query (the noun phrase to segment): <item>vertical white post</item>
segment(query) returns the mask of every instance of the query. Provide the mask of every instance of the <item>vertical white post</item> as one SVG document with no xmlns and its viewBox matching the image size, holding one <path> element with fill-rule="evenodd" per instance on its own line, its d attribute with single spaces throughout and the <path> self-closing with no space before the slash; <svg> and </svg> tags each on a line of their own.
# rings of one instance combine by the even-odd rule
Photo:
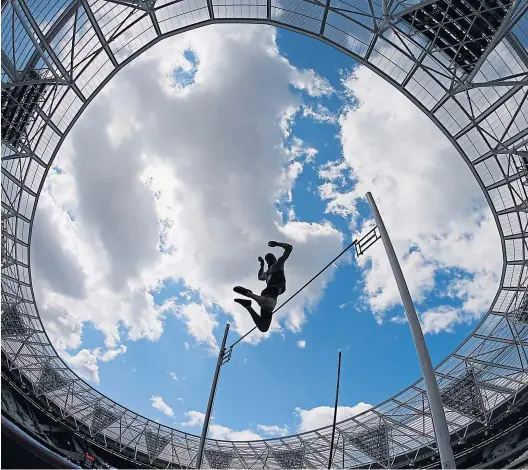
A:
<svg viewBox="0 0 528 470">
<path fill-rule="evenodd" d="M 207 437 L 208 428 L 213 406 L 219 375 L 225 352 L 225 346 L 229 330 L 229 322 L 226 325 L 224 334 L 219 353 L 208 403 L 203 426 L 196 463 L 196 469 L 200 469 L 202 464 L 206 437 Z"/>
<path fill-rule="evenodd" d="M 340 380 L 341 358 L 341 351 L 339 351 L 338 358 L 338 364 L 337 381 L 336 390 L 335 403 L 333 421 L 330 450 L 329 457 L 328 469 L 331 469 L 332 465 L 335 434 L 338 407 L 339 391 Z"/>
<path fill-rule="evenodd" d="M 383 242 L 403 303 L 411 330 L 418 356 L 423 376 L 431 411 L 442 468 L 447 469 L 455 469 L 455 462 L 443 406 L 431 361 L 415 308 L 399 263 L 388 234 L 371 193 L 367 192 L 367 197 Z"/>
</svg>

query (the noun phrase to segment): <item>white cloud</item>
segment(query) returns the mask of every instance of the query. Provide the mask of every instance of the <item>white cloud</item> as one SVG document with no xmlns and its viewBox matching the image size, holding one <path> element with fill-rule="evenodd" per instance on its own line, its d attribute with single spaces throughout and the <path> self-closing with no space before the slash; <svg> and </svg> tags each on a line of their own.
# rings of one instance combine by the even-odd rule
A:
<svg viewBox="0 0 528 470">
<path fill-rule="evenodd" d="M 115 349 L 109 349 L 103 352 L 102 353 L 101 348 L 94 349 L 94 353 L 98 360 L 100 360 L 104 362 L 108 362 L 114 360 L 118 355 L 126 353 L 127 349 L 126 345 L 121 345 Z"/>
<path fill-rule="evenodd" d="M 457 308 L 450 306 L 441 305 L 418 313 L 419 318 L 422 330 L 424 334 L 437 334 L 443 332 L 454 332 L 455 325 L 464 324 L 468 324 L 480 317 L 479 313 L 473 313 L 467 310 L 461 308 Z M 408 320 L 405 314 L 392 317 L 390 321 L 397 324 L 407 324 Z"/>
<path fill-rule="evenodd" d="M 174 414 L 172 408 L 165 403 L 162 397 L 153 395 L 151 398 L 152 406 L 164 414 L 170 417 L 174 416 Z"/>
<path fill-rule="evenodd" d="M 305 410 L 298 407 L 295 410 L 296 415 L 299 420 L 297 427 L 297 432 L 302 432 L 314 430 L 332 424 L 334 412 L 334 408 L 329 406 L 321 406 L 309 410 Z M 337 417 L 337 422 L 341 421 L 366 411 L 372 407 L 372 405 L 361 402 L 352 407 L 344 406 L 338 406 Z"/>
<path fill-rule="evenodd" d="M 224 426 L 212 422 L 214 418 L 211 418 L 211 422 L 209 426 L 209 437 L 214 439 L 234 441 L 255 440 L 263 439 L 262 437 L 250 430 L 236 431 Z M 194 410 L 184 413 L 188 420 L 180 423 L 184 427 L 202 427 L 204 423 L 205 414 Z"/>
<path fill-rule="evenodd" d="M 306 341 L 304 340 L 299 340 L 298 342 L 297 340 L 297 345 L 300 349 L 304 349 L 306 346 Z"/>
<path fill-rule="evenodd" d="M 169 371 L 169 374 L 174 381 L 178 381 L 178 377 L 176 373 L 171 371 L 170 373 Z"/>
<path fill-rule="evenodd" d="M 82 378 L 98 385 L 100 384 L 99 369 L 98 361 L 107 362 L 114 360 L 117 356 L 126 352 L 127 348 L 125 345 L 121 345 L 115 349 L 108 349 L 104 351 L 100 348 L 96 348 L 92 350 L 84 348 L 74 355 L 71 354 L 62 348 L 58 348 L 58 353 L 73 370 Z M 58 344 L 61 344 L 59 340 Z"/>
<path fill-rule="evenodd" d="M 328 108 L 320 104 L 315 105 L 317 106 L 303 106 L 303 117 L 307 117 L 319 122 L 322 122 L 332 124 L 336 124 L 338 121 L 337 116 L 330 112 Z"/>
<path fill-rule="evenodd" d="M 282 437 L 287 435 L 291 432 L 287 426 L 282 427 L 275 425 L 270 425 L 272 426 L 257 424 L 257 426 L 256 426 L 258 430 L 263 432 L 265 435 L 270 436 L 280 436 Z"/>
<path fill-rule="evenodd" d="M 181 426 L 187 427 L 196 426 L 203 426 L 205 418 L 205 414 L 194 410 L 190 410 L 192 411 L 185 412 L 185 416 L 188 418 L 187 421 L 181 422 Z"/>
<path fill-rule="evenodd" d="M 215 439 L 233 441 L 240 441 L 261 440 L 262 436 L 250 430 L 246 430 L 236 431 L 224 426 L 216 424 L 211 424 L 209 428 L 210 432 L 210 438 Z"/>
<path fill-rule="evenodd" d="M 184 347 L 185 351 L 189 351 L 190 350 L 190 346 L 189 343 L 185 342 L 184 345 Z"/>
<path fill-rule="evenodd" d="M 332 181 L 340 180 L 345 182 L 345 174 L 349 167 L 346 161 L 331 161 L 333 162 L 328 162 L 320 166 L 319 169 L 318 174 L 320 178 L 325 180 Z M 331 196 L 332 192 L 328 190 L 328 195 Z M 332 186 L 325 185 L 330 189 Z"/>
<path fill-rule="evenodd" d="M 98 385 L 100 384 L 99 371 L 96 355 L 91 351 L 87 349 L 82 349 L 76 355 L 71 355 L 66 352 L 58 352 L 68 365 L 82 378 Z"/>
<path fill-rule="evenodd" d="M 306 273 L 314 273 L 341 249 L 341 233 L 328 224 L 283 221 L 275 203 L 290 196 L 296 178 L 316 151 L 292 135 L 291 121 L 301 108 L 301 97 L 292 87 L 318 97 L 334 93 L 327 81 L 310 70 L 298 70 L 277 50 L 275 29 L 258 26 L 223 25 L 183 34 L 160 43 L 122 70 L 93 101 L 66 140 L 55 162 L 62 172 L 48 176 L 36 216 L 32 262 L 37 301 L 52 341 L 65 349 L 81 345 L 83 324 L 90 321 L 105 334 L 105 345 L 115 351 L 121 341 L 121 331 L 131 340 L 143 338 L 156 341 L 163 332 L 164 311 L 155 305 L 151 291 L 160 288 L 164 280 L 180 281 L 191 291 L 199 294 L 203 307 L 183 307 L 177 312 L 197 341 L 214 351 L 217 346 L 212 333 L 218 321 L 209 313 L 214 305 L 234 318 L 233 329 L 243 333 L 253 326 L 250 315 L 233 301 L 232 286 L 241 284 L 257 291 L 261 286 L 256 279 L 255 257 L 266 252 L 268 239 L 291 241 L 296 245 L 287 267 L 289 293 L 306 281 Z M 297 332 L 306 320 L 304 310 L 316 303 L 333 274 L 331 269 L 277 314 L 271 331 L 279 330 L 281 324 Z M 195 73 L 192 84 L 174 88 L 170 72 L 177 66 Z M 198 60 L 190 65 L 183 52 L 192 51 Z M 251 335 L 250 340 L 255 342 L 265 335 Z M 285 144 L 285 138 L 291 138 L 292 145 Z"/>
<path fill-rule="evenodd" d="M 209 313 L 204 305 L 192 303 L 184 305 L 177 305 L 175 298 L 167 300 L 161 309 L 166 310 L 171 310 L 179 318 L 183 320 L 187 327 L 187 331 L 194 338 L 197 343 L 202 343 L 208 345 L 211 352 L 217 354 L 219 350 L 213 331 L 219 324 L 211 313 Z"/>
<path fill-rule="evenodd" d="M 499 239 L 494 220 L 478 185 L 461 157 L 441 132 L 418 108 L 394 88 L 361 65 L 344 84 L 352 103 L 340 117 L 341 139 L 345 158 L 321 168 L 319 174 L 323 181 L 319 188 L 321 198 L 328 201 L 327 210 L 350 218 L 353 228 L 358 218 L 357 202 L 363 201 L 367 191 L 371 191 L 382 215 L 401 263 L 411 294 L 418 304 L 434 292 L 436 276 L 442 268 L 458 268 L 467 274 L 461 279 L 457 278 L 451 281 L 448 291 L 434 293 L 444 295 L 451 294 L 461 301 L 465 318 L 478 318 L 489 306 L 498 285 L 502 262 Z M 357 261 L 365 270 L 365 300 L 379 321 L 383 319 L 385 311 L 400 303 L 400 297 L 382 244 L 378 243 Z M 443 324 L 448 328 L 459 320 L 444 323 L 437 321 L 431 331 L 436 331 Z M 358 228 L 362 232 L 373 225 L 369 219 Z M 356 179 L 351 190 L 346 177 Z"/>
<path fill-rule="evenodd" d="M 454 327 L 458 324 L 465 323 L 469 323 L 474 320 L 478 319 L 478 315 L 471 314 L 461 309 L 445 306 L 439 306 L 439 307 L 428 310 L 420 314 L 420 318 L 422 329 L 424 334 L 431 333 L 438 333 L 443 331 L 452 332 Z"/>
</svg>

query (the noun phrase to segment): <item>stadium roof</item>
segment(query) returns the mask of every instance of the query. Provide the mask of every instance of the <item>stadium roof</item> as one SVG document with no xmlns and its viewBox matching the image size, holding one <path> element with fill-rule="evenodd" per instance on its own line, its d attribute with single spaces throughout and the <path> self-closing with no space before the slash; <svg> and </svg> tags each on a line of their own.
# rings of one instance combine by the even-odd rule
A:
<svg viewBox="0 0 528 470">
<path fill-rule="evenodd" d="M 88 429 L 91 437 L 116 442 L 115 452 L 133 451 L 173 465 L 194 466 L 199 437 L 155 423 L 112 401 L 83 381 L 58 357 L 45 332 L 33 294 L 30 271 L 31 231 L 39 196 L 45 178 L 66 135 L 93 98 L 120 69 L 161 39 L 208 24 L 231 22 L 268 24 L 293 30 L 325 42 L 375 71 L 416 104 L 445 134 L 469 166 L 489 204 L 498 226 L 504 262 L 499 287 L 489 310 L 472 334 L 435 369 L 451 433 L 461 433 L 474 423 L 486 423 L 501 404 L 513 401 L 528 382 L 527 242 L 528 210 L 528 86 L 528 24 L 526 0 L 426 0 L 421 3 L 389 0 L 121 0 L 2 0 L 2 349 L 11 367 L 32 382 L 33 391 L 58 409 L 62 417 L 72 417 Z M 398 455 L 412 459 L 418 449 L 428 447 L 435 453 L 434 433 L 423 382 L 419 381 L 372 409 L 338 424 L 334 463 L 336 467 L 366 465 L 389 466 Z M 245 442 L 207 441 L 206 462 L 214 468 L 263 466 L 288 468 L 327 466 L 331 426 L 293 436 L 268 440 Z"/>
</svg>

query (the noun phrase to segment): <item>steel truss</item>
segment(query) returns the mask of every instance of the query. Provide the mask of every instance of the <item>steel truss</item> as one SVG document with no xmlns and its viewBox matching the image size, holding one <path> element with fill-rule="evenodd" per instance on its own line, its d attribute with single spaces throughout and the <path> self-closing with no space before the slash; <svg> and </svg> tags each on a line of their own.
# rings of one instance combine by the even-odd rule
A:
<svg viewBox="0 0 528 470">
<path fill-rule="evenodd" d="M 527 0 L 426 0 L 420 3 L 391 0 L 253 0 L 247 3 L 236 0 L 65 0 L 53 1 L 2 0 L 2 348 L 10 370 L 19 374 L 34 387 L 26 392 L 41 398 L 59 419 L 72 421 L 87 437 L 120 454 L 150 462 L 154 466 L 194 466 L 200 438 L 153 422 L 105 397 L 75 375 L 56 353 L 45 332 L 34 299 L 29 266 L 30 235 L 38 199 L 46 175 L 63 140 L 85 108 L 117 71 L 161 39 L 204 25 L 226 22 L 269 24 L 293 30 L 325 42 L 375 71 L 413 101 L 446 135 L 468 165 L 482 189 L 497 222 L 504 261 L 499 287 L 488 312 L 473 332 L 435 371 L 443 397 L 450 432 L 462 438 L 470 427 L 496 419 L 499 407 L 508 401 L 513 405 L 528 382 L 528 249 L 528 170 L 528 107 Z M 391 466 L 398 457 L 412 464 L 420 449 L 428 448 L 434 453 L 434 431 L 422 379 L 393 397 L 360 415 L 337 424 L 334 466 Z M 210 467 L 322 467 L 328 463 L 331 427 L 273 440 L 233 442 L 206 440 L 206 460 Z"/>
<path fill-rule="evenodd" d="M 210 468 L 217 469 L 226 469 L 231 468 L 231 464 L 234 456 L 232 452 L 227 451 L 223 451 L 211 448 L 207 448 L 204 452 Z"/>
</svg>

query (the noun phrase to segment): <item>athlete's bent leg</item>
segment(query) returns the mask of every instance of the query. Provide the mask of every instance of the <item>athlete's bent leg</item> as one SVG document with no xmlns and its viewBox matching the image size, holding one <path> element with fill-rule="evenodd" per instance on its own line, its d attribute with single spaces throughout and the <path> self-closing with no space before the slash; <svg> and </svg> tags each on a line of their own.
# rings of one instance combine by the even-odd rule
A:
<svg viewBox="0 0 528 470">
<path fill-rule="evenodd" d="M 261 312 L 262 315 L 257 314 L 251 306 L 251 301 L 244 299 L 235 299 L 235 303 L 236 302 L 244 306 L 248 311 L 251 315 L 253 320 L 258 328 L 261 332 L 267 332 L 271 324 L 272 318 L 271 310 L 269 311 L 262 309 Z"/>
</svg>

